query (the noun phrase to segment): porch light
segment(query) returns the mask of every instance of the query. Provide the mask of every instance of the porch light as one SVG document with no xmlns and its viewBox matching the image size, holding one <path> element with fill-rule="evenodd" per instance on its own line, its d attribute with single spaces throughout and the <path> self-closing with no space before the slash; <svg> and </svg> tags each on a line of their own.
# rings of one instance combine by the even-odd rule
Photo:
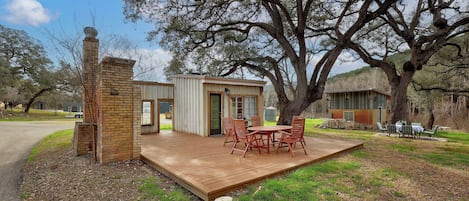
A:
<svg viewBox="0 0 469 201">
<path fill-rule="evenodd" d="M 230 89 L 229 88 L 225 88 L 224 90 L 227 96 L 231 95 L 230 94 Z"/>
</svg>

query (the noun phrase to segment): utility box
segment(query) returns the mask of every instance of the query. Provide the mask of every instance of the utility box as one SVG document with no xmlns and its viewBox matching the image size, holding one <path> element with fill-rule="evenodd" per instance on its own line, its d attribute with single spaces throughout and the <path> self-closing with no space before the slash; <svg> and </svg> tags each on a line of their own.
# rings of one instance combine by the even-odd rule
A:
<svg viewBox="0 0 469 201">
<path fill-rule="evenodd" d="M 265 109 L 265 112 L 264 117 L 266 121 L 276 121 L 277 111 L 278 110 L 274 107 L 269 107 Z"/>
</svg>

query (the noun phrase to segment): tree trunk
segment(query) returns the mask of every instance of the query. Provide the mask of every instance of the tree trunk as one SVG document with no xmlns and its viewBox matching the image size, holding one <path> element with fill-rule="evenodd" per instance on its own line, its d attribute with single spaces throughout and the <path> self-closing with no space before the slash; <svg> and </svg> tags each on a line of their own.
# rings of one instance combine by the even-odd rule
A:
<svg viewBox="0 0 469 201">
<path fill-rule="evenodd" d="M 279 102 L 279 119 L 277 123 L 277 125 L 291 125 L 292 119 L 292 117 L 296 115 L 300 115 L 314 100 L 310 100 L 304 99 L 302 100 L 298 100 L 287 102 L 288 103 Z"/>
<path fill-rule="evenodd" d="M 408 117 L 407 94 L 407 89 L 410 83 L 415 72 L 416 71 L 405 71 L 401 74 L 400 78 L 395 81 L 390 83 L 391 87 L 391 122 L 389 123 L 394 123 L 400 120 L 402 120 L 409 121 Z"/>
<path fill-rule="evenodd" d="M 435 118 L 434 114 L 433 109 L 429 109 L 429 119 L 428 119 L 426 124 L 426 128 L 432 129 L 433 127 L 434 122 Z"/>
<path fill-rule="evenodd" d="M 54 88 L 51 87 L 49 88 L 42 89 L 31 97 L 26 105 L 24 112 L 24 113 L 28 113 L 30 108 L 34 102 L 36 98 L 37 98 L 43 94 L 44 93 L 48 91 L 50 91 L 54 89 Z"/>
</svg>

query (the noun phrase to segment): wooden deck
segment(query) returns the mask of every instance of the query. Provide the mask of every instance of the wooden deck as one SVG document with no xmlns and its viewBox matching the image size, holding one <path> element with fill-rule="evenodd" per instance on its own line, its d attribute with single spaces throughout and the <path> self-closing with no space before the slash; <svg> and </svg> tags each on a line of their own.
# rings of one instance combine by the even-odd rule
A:
<svg viewBox="0 0 469 201">
<path fill-rule="evenodd" d="M 303 151 L 295 153 L 296 157 L 291 157 L 286 148 L 280 149 L 278 154 L 271 150 L 270 154 L 263 152 L 260 156 L 256 149 L 248 152 L 245 158 L 242 157 L 240 152 L 235 152 L 232 156 L 230 153 L 232 143 L 228 144 L 223 148 L 223 137 L 204 137 L 188 134 L 172 132 L 163 132 L 159 134 L 142 136 L 142 151 L 141 153 L 143 160 L 204 200 L 212 200 L 218 197 L 225 195 L 229 192 L 243 187 L 266 178 L 278 175 L 297 168 L 303 166 L 315 163 L 334 156 L 363 146 L 362 142 L 323 138 L 316 138 L 306 137 L 307 149 L 308 155 L 304 155 Z"/>
</svg>

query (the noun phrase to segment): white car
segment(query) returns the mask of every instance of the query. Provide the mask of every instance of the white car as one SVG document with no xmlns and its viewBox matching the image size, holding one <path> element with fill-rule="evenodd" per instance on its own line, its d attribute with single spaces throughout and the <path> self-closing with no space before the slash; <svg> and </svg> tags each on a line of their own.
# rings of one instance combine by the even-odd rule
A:
<svg viewBox="0 0 469 201">
<path fill-rule="evenodd" d="M 83 112 L 78 112 L 74 114 L 74 117 L 77 118 L 83 118 Z"/>
</svg>

